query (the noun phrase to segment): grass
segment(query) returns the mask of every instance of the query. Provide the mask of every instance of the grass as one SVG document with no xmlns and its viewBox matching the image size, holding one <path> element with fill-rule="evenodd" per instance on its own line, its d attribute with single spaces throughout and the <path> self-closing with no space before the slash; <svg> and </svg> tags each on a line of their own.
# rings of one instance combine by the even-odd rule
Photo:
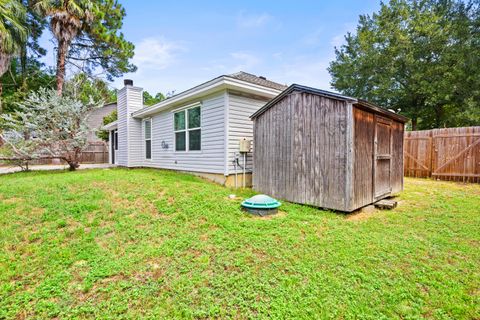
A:
<svg viewBox="0 0 480 320">
<path fill-rule="evenodd" d="M 480 186 L 407 178 L 398 209 L 391 211 L 378 211 L 351 216 L 288 203 L 283 204 L 280 215 L 268 218 L 252 217 L 238 210 L 241 198 L 253 195 L 251 190 L 237 191 L 238 199 L 228 199 L 231 190 L 189 175 L 150 169 L 112 169 L 73 172 L 48 172 L 20 173 L 0 177 L 0 318 L 293 318 L 388 319 L 393 318 L 480 319 Z"/>
</svg>

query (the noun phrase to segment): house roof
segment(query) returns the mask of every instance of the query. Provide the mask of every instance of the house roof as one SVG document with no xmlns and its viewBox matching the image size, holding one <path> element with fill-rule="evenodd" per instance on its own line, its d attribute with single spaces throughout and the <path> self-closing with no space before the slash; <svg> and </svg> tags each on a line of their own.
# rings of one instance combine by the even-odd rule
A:
<svg viewBox="0 0 480 320">
<path fill-rule="evenodd" d="M 394 119 L 404 123 L 408 121 L 409 119 L 403 116 L 368 102 L 365 100 L 355 98 L 347 96 L 337 93 L 319 89 L 301 85 L 297 84 L 292 84 L 280 94 L 271 100 L 265 105 L 250 116 L 252 120 L 259 116 L 269 109 L 286 96 L 294 91 L 305 92 L 322 96 L 333 99 L 339 100 L 346 101 L 359 106 L 363 108 L 383 115 Z"/>
<path fill-rule="evenodd" d="M 266 97 L 271 99 L 279 94 L 279 93 L 287 87 L 275 82 L 244 72 L 240 72 L 232 74 L 220 76 L 196 86 L 164 100 L 152 106 L 140 109 L 132 114 L 133 117 L 140 118 L 146 117 L 152 115 L 161 111 L 186 102 L 191 102 L 197 99 L 200 99 L 206 95 L 226 89 L 230 89 Z"/>
<path fill-rule="evenodd" d="M 285 90 L 288 86 L 269 80 L 262 76 L 258 76 L 245 72 L 242 71 L 235 73 L 226 76 L 233 78 L 241 80 L 266 87 L 272 88 L 278 90 Z"/>
<path fill-rule="evenodd" d="M 86 121 L 89 131 L 86 139 L 90 142 L 103 141 L 96 135 L 96 131 L 103 126 L 103 118 L 111 113 L 115 110 L 117 106 L 116 102 L 112 102 L 103 105 L 103 106 L 92 111 L 88 115 Z"/>
</svg>

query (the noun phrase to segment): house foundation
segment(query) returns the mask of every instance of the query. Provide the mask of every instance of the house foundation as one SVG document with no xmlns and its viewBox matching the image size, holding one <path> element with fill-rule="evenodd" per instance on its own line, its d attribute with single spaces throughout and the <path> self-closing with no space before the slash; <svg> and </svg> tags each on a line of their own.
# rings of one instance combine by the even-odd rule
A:
<svg viewBox="0 0 480 320">
<path fill-rule="evenodd" d="M 238 174 L 236 179 L 234 175 L 230 175 L 226 176 L 222 174 L 205 173 L 195 172 L 186 172 L 195 175 L 225 186 L 231 188 L 235 188 L 235 187 L 239 188 L 243 187 L 243 174 Z M 245 186 L 250 188 L 252 185 L 252 173 L 245 173 Z"/>
</svg>

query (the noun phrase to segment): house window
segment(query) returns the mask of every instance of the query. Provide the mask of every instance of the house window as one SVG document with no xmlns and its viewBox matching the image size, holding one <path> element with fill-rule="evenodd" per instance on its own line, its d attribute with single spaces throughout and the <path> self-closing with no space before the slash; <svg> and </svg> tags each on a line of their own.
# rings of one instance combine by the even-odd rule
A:
<svg viewBox="0 0 480 320">
<path fill-rule="evenodd" d="M 174 121 L 175 143 L 175 151 L 197 151 L 201 150 L 201 110 L 200 106 L 195 107 L 184 110 L 174 113 Z"/>
<path fill-rule="evenodd" d="M 151 159 L 151 135 L 152 137 L 151 130 L 152 132 L 151 123 L 151 119 L 147 119 L 145 120 L 144 121 L 144 129 L 145 149 L 145 158 L 147 159 Z"/>
<path fill-rule="evenodd" d="M 114 149 L 117 150 L 118 150 L 118 130 L 115 130 L 114 133 Z"/>
</svg>

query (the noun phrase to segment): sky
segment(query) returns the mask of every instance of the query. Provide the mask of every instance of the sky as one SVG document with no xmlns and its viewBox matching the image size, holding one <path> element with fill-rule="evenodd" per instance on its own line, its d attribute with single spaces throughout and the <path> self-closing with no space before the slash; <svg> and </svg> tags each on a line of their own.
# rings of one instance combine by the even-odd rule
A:
<svg viewBox="0 0 480 320">
<path fill-rule="evenodd" d="M 221 75 L 244 71 L 287 85 L 297 83 L 329 90 L 331 78 L 327 70 L 330 61 L 335 58 L 334 47 L 343 44 L 345 33 L 355 30 L 360 14 L 371 14 L 379 9 L 380 0 L 340 0 L 336 1 L 318 0 L 275 1 L 263 0 L 211 1 L 174 1 L 120 0 L 127 13 L 122 30 L 126 39 L 134 43 L 136 48 L 133 63 L 139 68 L 135 73 L 127 74 L 112 83 L 112 87 L 121 88 L 125 78 L 132 79 L 135 85 L 143 88 L 153 94 L 157 93 L 180 92 Z M 50 32 L 46 32 L 41 42 L 50 50 L 44 61 L 53 66 L 54 57 Z"/>
</svg>

